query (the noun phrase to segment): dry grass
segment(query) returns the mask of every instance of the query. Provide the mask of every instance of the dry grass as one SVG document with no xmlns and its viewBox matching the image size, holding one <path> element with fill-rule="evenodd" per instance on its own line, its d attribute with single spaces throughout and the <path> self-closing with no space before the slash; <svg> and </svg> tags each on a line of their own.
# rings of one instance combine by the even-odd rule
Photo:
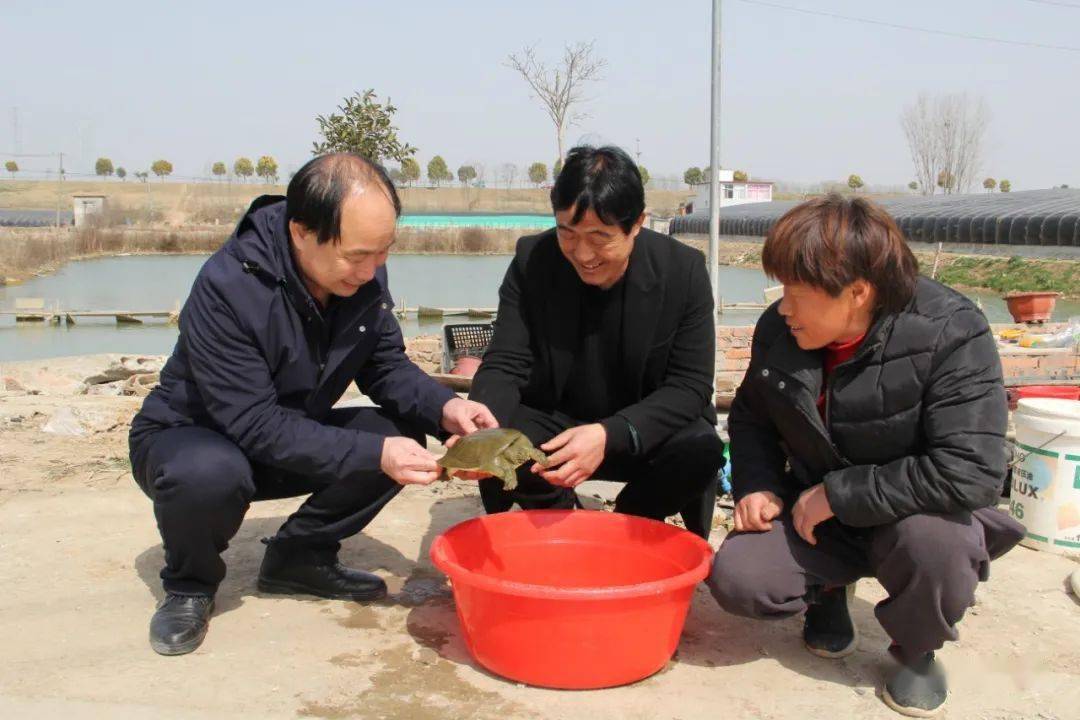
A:
<svg viewBox="0 0 1080 720">
<path fill-rule="evenodd" d="M 164 253 L 168 254 L 211 253 L 221 246 L 231 232 L 221 227 L 206 226 L 199 228 L 138 227 L 128 228 L 87 228 L 78 230 L 68 227 L 59 230 L 38 228 L 0 228 L 0 282 L 16 282 L 37 274 L 49 273 L 71 260 L 125 253 L 138 254 Z M 441 230 L 400 228 L 395 253 L 498 254 L 512 253 L 521 232 L 516 230 L 468 228 Z"/>
<path fill-rule="evenodd" d="M 111 213 L 121 221 L 145 222 L 153 207 L 153 217 L 173 225 L 215 222 L 232 224 L 255 197 L 265 194 L 284 194 L 286 186 L 242 183 L 175 183 L 122 181 L 36 181 L 0 180 L 0 208 L 29 209 L 54 209 L 59 201 L 62 210 L 70 210 L 72 193 L 97 193 L 107 195 L 107 206 L 115 208 Z M 455 213 L 478 212 L 507 213 L 550 213 L 549 193 L 543 189 L 447 188 L 401 188 L 401 197 L 406 213 Z M 694 195 L 688 191 L 652 190 L 647 192 L 647 205 L 657 215 L 672 215 L 679 204 Z"/>
<path fill-rule="evenodd" d="M 437 253 L 456 254 L 510 254 L 514 252 L 517 240 L 523 235 L 535 231 L 526 231 L 511 229 L 466 228 L 431 230 L 415 228 L 398 228 L 394 253 L 419 254 Z"/>
<path fill-rule="evenodd" d="M 135 228 L 129 229 L 107 228 L 90 228 L 77 230 L 67 227 L 59 230 L 34 228 L 0 228 L 0 280 L 7 282 L 22 280 L 32 275 L 51 272 L 69 260 L 126 253 L 207 253 L 219 248 L 225 237 L 220 229 L 181 230 L 166 228 Z"/>
</svg>

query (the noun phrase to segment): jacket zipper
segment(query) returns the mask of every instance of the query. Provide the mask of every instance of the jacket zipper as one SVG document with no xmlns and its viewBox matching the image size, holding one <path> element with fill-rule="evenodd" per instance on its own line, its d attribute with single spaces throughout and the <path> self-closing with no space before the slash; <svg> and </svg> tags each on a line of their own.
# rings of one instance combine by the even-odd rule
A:
<svg viewBox="0 0 1080 720">
<path fill-rule="evenodd" d="M 837 448 L 831 437 L 831 399 L 838 375 L 840 370 L 845 369 L 880 346 L 879 342 L 864 348 L 854 357 L 837 366 L 833 369 L 831 381 L 826 384 L 825 393 L 825 406 L 824 419 L 825 434 L 834 453 L 838 460 L 844 465 L 850 466 L 852 464 Z"/>
<path fill-rule="evenodd" d="M 802 414 L 804 418 L 817 432 L 824 440 L 838 462 L 845 465 L 850 465 L 850 463 L 839 451 L 832 440 L 827 428 L 822 425 L 822 419 L 819 415 L 816 418 L 812 416 L 800 405 L 796 404 L 798 411 Z M 826 394 L 826 409 L 828 406 L 828 394 Z"/>
</svg>

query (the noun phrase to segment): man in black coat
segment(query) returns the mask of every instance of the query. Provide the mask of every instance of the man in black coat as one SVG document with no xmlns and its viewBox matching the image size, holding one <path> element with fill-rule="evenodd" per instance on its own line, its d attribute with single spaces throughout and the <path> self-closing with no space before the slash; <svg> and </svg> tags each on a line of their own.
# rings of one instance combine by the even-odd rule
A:
<svg viewBox="0 0 1080 720">
<path fill-rule="evenodd" d="M 1006 471 L 1007 406 L 997 345 L 984 315 L 963 295 L 918 274 L 916 261 L 895 223 L 884 211 L 864 200 L 830 196 L 802 204 L 780 219 L 767 238 L 762 255 L 765 271 L 784 282 L 785 297 L 765 312 L 754 330 L 750 366 L 729 414 L 736 530 L 719 549 L 709 583 L 718 602 L 729 612 L 752 617 L 779 618 L 805 611 L 804 640 L 810 652 L 832 659 L 856 650 L 856 632 L 848 611 L 846 586 L 861 577 L 876 577 L 890 597 L 876 606 L 876 615 L 893 642 L 890 650 L 901 666 L 887 681 L 882 697 L 894 710 L 924 718 L 941 711 L 946 698 L 945 679 L 933 652 L 958 636 L 955 626 L 973 601 L 976 584 L 988 577 L 990 561 L 1011 549 L 1023 535 L 1023 527 L 995 508 Z"/>
<path fill-rule="evenodd" d="M 252 500 L 311 494 L 268 542 L 257 585 L 264 592 L 365 600 L 385 595 L 386 585 L 375 575 L 343 567 L 337 560 L 339 541 L 362 530 L 405 484 L 428 484 L 438 477 L 438 466 L 424 446 L 425 434 L 466 433 L 496 424 L 487 409 L 440 386 L 406 358 L 384 267 L 402 206 L 385 170 L 355 155 L 323 155 L 307 163 L 290 181 L 286 198 L 266 196 L 256 199 L 228 242 L 203 265 L 180 316 L 180 336 L 155 388 L 132 423 L 130 446 L 134 478 L 152 501 L 166 556 L 161 576 L 166 594 L 150 624 L 150 642 L 156 652 L 173 655 L 194 651 L 205 635 L 216 589 L 225 575 L 224 552 Z M 351 382 L 380 406 L 376 408 L 332 408 Z"/>
<path fill-rule="evenodd" d="M 487 512 L 507 511 L 515 501 L 525 509 L 575 507 L 575 486 L 591 477 L 627 483 L 616 499 L 616 511 L 659 519 L 681 512 L 690 530 L 707 537 L 715 501 L 716 474 L 723 461 L 712 396 L 715 357 L 715 330 L 711 290 L 701 252 L 644 228 L 644 191 L 636 164 L 618 147 L 571 149 L 551 193 L 557 228 L 521 240 L 503 282 L 493 339 L 474 380 L 470 397 L 489 406 L 502 426 L 519 429 L 551 456 L 547 469 L 531 463 L 519 468 L 517 489 L 508 493 L 497 478 L 480 480 L 481 495 Z"/>
</svg>

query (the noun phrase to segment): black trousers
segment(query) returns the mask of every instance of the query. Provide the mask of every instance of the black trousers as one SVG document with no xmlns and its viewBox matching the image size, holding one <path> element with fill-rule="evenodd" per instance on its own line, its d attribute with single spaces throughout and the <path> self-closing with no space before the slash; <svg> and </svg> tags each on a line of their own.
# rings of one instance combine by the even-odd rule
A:
<svg viewBox="0 0 1080 720">
<path fill-rule="evenodd" d="M 1023 538 L 1024 530 L 1020 524 L 997 509 L 989 508 L 954 515 L 918 514 L 875 528 L 851 529 L 831 519 L 815 528 L 816 545 L 807 544 L 795 531 L 789 510 L 773 522 L 770 531 L 730 533 L 716 554 L 708 584 L 716 600 L 728 613 L 755 618 L 784 618 L 806 610 L 808 592 L 814 586 L 849 584 L 862 577 L 875 577 L 890 595 L 875 607 L 875 615 L 904 657 L 913 660 L 942 647 L 945 641 L 958 639 L 956 625 L 973 602 L 977 582 L 988 580 L 990 561 L 1006 553 Z"/>
<path fill-rule="evenodd" d="M 650 455 L 638 458 L 628 457 L 606 458 L 594 474 L 595 478 L 626 483 L 616 500 L 615 508 L 618 512 L 660 520 L 681 513 L 688 530 L 708 538 L 715 506 L 717 473 L 723 464 L 723 444 L 713 426 L 700 417 L 678 432 Z M 508 511 L 516 502 L 523 509 L 573 508 L 581 507 L 574 489 L 553 486 L 530 470 L 532 463 L 528 461 L 518 469 L 518 487 L 512 491 L 504 491 L 501 480 L 492 477 L 479 482 L 484 509 L 489 513 Z M 559 412 L 547 413 L 520 405 L 509 425 L 525 434 L 537 447 L 568 428 L 585 424 Z"/>
<path fill-rule="evenodd" d="M 135 480 L 152 501 L 165 552 L 165 566 L 160 574 L 166 591 L 184 594 L 214 593 L 227 572 L 220 556 L 238 530 L 251 501 L 311 495 L 283 524 L 272 540 L 282 548 L 338 548 L 340 540 L 360 532 L 400 490 L 401 486 L 378 470 L 325 483 L 300 475 L 253 463 L 227 437 L 207 428 L 191 426 L 158 430 L 139 435 L 131 442 L 131 459 Z M 388 436 L 408 436 L 424 444 L 424 433 L 402 420 L 388 416 L 377 408 L 342 408 L 331 411 L 327 424 Z"/>
</svg>

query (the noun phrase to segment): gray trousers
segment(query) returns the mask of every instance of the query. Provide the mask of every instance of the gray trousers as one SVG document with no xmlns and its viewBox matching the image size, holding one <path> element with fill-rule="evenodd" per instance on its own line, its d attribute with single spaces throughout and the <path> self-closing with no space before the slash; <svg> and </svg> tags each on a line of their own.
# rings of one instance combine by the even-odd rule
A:
<svg viewBox="0 0 1080 720">
<path fill-rule="evenodd" d="M 988 579 L 990 561 L 1004 554 L 1023 538 L 1023 527 L 1002 512 L 991 508 L 955 515 L 917 514 L 887 525 L 870 528 L 849 528 L 832 519 L 816 527 L 817 546 L 808 544 L 795 532 L 790 514 L 786 512 L 764 533 L 735 533 L 728 536 L 716 554 L 708 584 L 717 602 L 731 614 L 756 618 L 785 618 L 807 609 L 807 593 L 813 587 L 847 585 L 862 577 L 875 577 L 890 595 L 875 607 L 875 615 L 904 658 L 915 659 L 958 637 L 955 626 L 973 603 L 977 583 Z"/>
</svg>

